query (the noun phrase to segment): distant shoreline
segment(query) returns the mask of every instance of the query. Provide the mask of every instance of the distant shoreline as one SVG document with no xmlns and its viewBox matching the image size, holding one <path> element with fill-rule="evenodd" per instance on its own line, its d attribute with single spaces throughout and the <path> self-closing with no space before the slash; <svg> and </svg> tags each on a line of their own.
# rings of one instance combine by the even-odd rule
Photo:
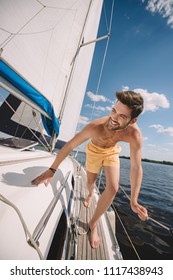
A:
<svg viewBox="0 0 173 280">
<path fill-rule="evenodd" d="M 154 163 L 159 164 L 169 165 L 173 166 L 173 162 L 167 161 L 162 160 L 164 161 L 153 160 L 144 158 L 141 160 L 144 162 Z M 130 157 L 124 156 L 120 156 L 120 158 L 129 159 L 130 161 Z M 78 151 L 80 153 L 84 153 L 86 152 Z M 74 152 L 76 152 L 75 150 Z"/>
<path fill-rule="evenodd" d="M 161 161 L 154 160 L 146 159 L 145 158 L 141 160 L 144 162 L 147 162 L 154 163 L 158 164 L 171 165 L 173 166 L 173 162 L 167 161 L 163 161 L 165 160 Z M 129 159 L 130 159 L 130 157 L 124 156 L 120 156 L 120 158 Z"/>
<path fill-rule="evenodd" d="M 173 166 L 173 162 L 167 161 L 163 161 L 165 160 L 161 161 L 155 160 L 145 159 L 145 158 L 141 160 L 144 162 L 146 162 L 160 164 L 169 165 Z M 120 158 L 126 159 L 130 159 L 130 157 L 124 156 L 120 156 Z M 4 140 L 4 138 L 0 137 L 0 140 Z M 86 152 L 78 151 L 80 153 L 84 153 Z M 77 152 L 75 149 L 73 152 Z"/>
</svg>

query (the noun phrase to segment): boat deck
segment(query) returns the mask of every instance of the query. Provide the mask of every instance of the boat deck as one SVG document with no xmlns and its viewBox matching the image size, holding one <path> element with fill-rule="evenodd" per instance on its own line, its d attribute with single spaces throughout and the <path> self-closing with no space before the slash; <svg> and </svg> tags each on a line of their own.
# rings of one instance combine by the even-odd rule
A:
<svg viewBox="0 0 173 280">
<path fill-rule="evenodd" d="M 104 236 L 104 232 L 102 228 L 103 226 L 101 222 L 101 219 L 98 225 L 98 233 L 100 237 L 101 242 L 99 248 L 95 249 L 92 249 L 90 245 L 89 239 L 88 224 L 95 210 L 97 204 L 95 196 L 92 201 L 91 206 L 88 208 L 85 207 L 83 203 L 84 203 L 85 198 L 87 195 L 87 190 L 85 186 L 83 186 L 87 184 L 81 184 L 80 192 L 81 196 L 80 201 L 80 210 L 78 224 L 78 228 L 77 243 L 78 245 L 77 250 L 77 254 L 76 259 L 81 260 L 109 259 L 108 252 L 106 244 L 106 237 Z"/>
<path fill-rule="evenodd" d="M 98 232 L 100 239 L 100 245 L 98 249 L 93 249 L 90 245 L 89 239 L 88 224 L 95 210 L 99 196 L 98 195 L 97 189 L 95 189 L 95 193 L 89 208 L 84 207 L 84 201 L 88 194 L 86 184 L 86 175 L 81 174 L 81 169 L 76 179 L 75 190 L 74 216 L 78 218 L 76 223 L 77 225 L 76 237 L 77 241 L 77 246 L 75 259 L 80 260 L 98 260 L 121 259 L 121 255 L 119 252 L 119 246 L 116 239 L 115 234 L 115 217 L 114 213 L 105 213 L 100 219 L 98 223 Z M 104 229 L 107 228 L 107 231 Z"/>
</svg>

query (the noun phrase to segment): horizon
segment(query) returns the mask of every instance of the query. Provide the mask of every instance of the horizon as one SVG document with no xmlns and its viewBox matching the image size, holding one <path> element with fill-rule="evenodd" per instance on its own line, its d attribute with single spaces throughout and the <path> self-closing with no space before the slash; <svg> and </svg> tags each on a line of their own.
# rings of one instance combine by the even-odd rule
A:
<svg viewBox="0 0 173 280">
<path fill-rule="evenodd" d="M 169 165 L 172 165 L 173 165 L 173 161 L 158 160 L 151 159 L 145 158 L 140 159 L 143 161 L 147 161 L 153 163 L 155 163 L 168 164 L 168 166 L 170 162 L 171 164 Z M 82 153 L 86 154 L 86 152 L 81 150 L 75 149 L 71 152 L 75 153 L 78 152 L 78 153 Z M 130 159 L 130 157 L 129 156 L 121 155 L 118 157 L 126 159 Z"/>
<path fill-rule="evenodd" d="M 171 108 L 173 104 L 173 86 L 172 82 L 173 64 L 173 54 L 172 50 L 173 40 L 173 8 L 169 0 L 165 1 L 125 0 L 127 1 L 116 0 L 109 44 L 100 84 L 98 87 L 98 82 L 107 41 L 101 41 L 96 44 L 94 56 L 85 96 L 76 132 L 78 132 L 88 123 L 92 120 L 109 114 L 112 105 L 115 101 L 114 94 L 115 91 L 129 90 L 141 93 L 144 99 L 145 106 L 144 111 L 139 117 L 137 122 L 143 134 L 143 158 L 161 161 L 170 161 L 173 156 L 173 123 L 172 125 L 173 114 Z M 103 8 L 98 37 L 105 35 L 107 31 L 105 15 L 106 10 L 108 26 L 111 13 L 111 7 L 112 1 L 105 1 L 105 6 Z M 129 157 L 129 149 L 128 144 L 119 142 L 122 147 L 122 154 Z M 84 145 L 81 145 L 79 149 L 84 150 Z"/>
<path fill-rule="evenodd" d="M 139 117 L 137 122 L 143 134 L 143 153 L 142 158 L 161 161 L 170 161 L 173 157 L 173 125 L 172 121 L 173 117 L 172 107 L 173 103 L 173 85 L 172 81 L 173 65 L 173 54 L 172 50 L 173 40 L 173 11 L 172 0 L 116 0 L 108 49 L 103 69 L 102 68 L 102 62 L 107 41 L 99 41 L 96 45 L 93 61 L 84 99 L 76 132 L 80 131 L 84 126 L 92 120 L 109 114 L 111 108 L 115 101 L 114 91 L 130 90 L 140 92 L 144 99 L 145 107 L 144 111 Z M 113 0 L 106 0 L 103 8 L 98 35 L 98 38 L 107 35 Z M 129 156 L 129 144 L 121 142 L 122 150 L 122 155 Z M 86 143 L 80 146 L 81 151 L 85 149 Z M 0 133 L 1 138 L 6 134 Z M 2 92 L 5 98 L 6 93 Z"/>
</svg>

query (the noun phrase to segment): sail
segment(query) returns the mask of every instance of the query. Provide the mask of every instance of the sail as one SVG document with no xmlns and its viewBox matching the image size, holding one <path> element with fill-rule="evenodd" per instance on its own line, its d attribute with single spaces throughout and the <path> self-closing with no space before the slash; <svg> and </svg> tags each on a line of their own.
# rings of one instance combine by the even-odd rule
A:
<svg viewBox="0 0 173 280">
<path fill-rule="evenodd" d="M 76 128 L 84 96 L 92 60 L 94 49 L 94 44 L 80 48 L 81 43 L 96 39 L 102 7 L 102 0 L 38 0 L 2 0 L 0 3 L 0 72 L 1 78 L 0 83 L 2 87 L 10 93 L 15 93 L 15 98 L 19 99 L 16 114 L 14 111 L 11 117 L 13 124 L 20 121 L 20 126 L 29 125 L 32 130 L 37 130 L 41 121 L 44 125 L 44 133 L 51 135 L 53 129 L 58 135 L 59 131 L 58 123 L 61 122 L 59 140 L 68 141 L 75 133 Z M 33 118 L 33 115 L 37 115 L 37 121 L 27 121 L 27 118 Z M 4 74 L 4 67 L 8 67 L 8 71 Z M 22 122 L 19 115 L 22 111 Z M 30 105 L 31 109 L 27 109 Z"/>
</svg>

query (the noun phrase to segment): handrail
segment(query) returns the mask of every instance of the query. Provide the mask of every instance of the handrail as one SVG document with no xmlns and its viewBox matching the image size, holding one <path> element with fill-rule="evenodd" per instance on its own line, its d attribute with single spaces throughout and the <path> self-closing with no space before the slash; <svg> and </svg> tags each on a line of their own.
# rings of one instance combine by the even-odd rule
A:
<svg viewBox="0 0 173 280">
<path fill-rule="evenodd" d="M 19 149 L 21 151 L 25 151 L 23 150 L 29 149 L 38 145 L 39 145 L 38 141 L 37 143 L 32 144 L 23 148 Z"/>
<path fill-rule="evenodd" d="M 77 245 L 78 247 L 77 240 L 78 226 L 80 211 L 79 194 L 80 182 L 81 178 L 79 174 L 78 175 L 79 170 L 77 167 L 77 173 L 75 177 L 75 205 L 73 210 L 73 214 L 71 218 L 71 231 L 72 235 L 71 242 L 71 251 L 70 258 L 71 260 L 76 258 L 77 250 Z"/>
<path fill-rule="evenodd" d="M 1 158 L 0 165 L 1 166 L 3 166 L 13 164 L 17 164 L 23 162 L 34 161 L 38 161 L 38 160 L 52 157 L 52 154 L 48 154 L 50 155 L 45 155 L 40 157 L 32 158 L 34 157 L 26 158 L 21 158 L 17 159 L 17 158 L 11 160 L 3 161 Z"/>
<path fill-rule="evenodd" d="M 52 213 L 59 199 L 67 181 L 69 176 L 71 172 L 72 171 L 68 171 L 63 181 L 60 186 L 59 190 L 50 203 L 48 207 L 40 220 L 35 229 L 32 235 L 32 238 L 36 241 L 34 242 L 38 242 L 38 241 L 45 228 Z"/>
<path fill-rule="evenodd" d="M 34 247 L 38 254 L 40 259 L 42 260 L 44 259 L 42 254 L 41 250 L 40 250 L 38 245 L 32 237 L 30 232 L 22 215 L 22 214 L 16 205 L 10 201 L 2 195 L 0 193 L 0 200 L 4 203 L 5 203 L 13 208 L 16 212 L 21 222 L 25 233 L 26 239 L 28 239 L 29 237 L 30 244 Z"/>
</svg>

